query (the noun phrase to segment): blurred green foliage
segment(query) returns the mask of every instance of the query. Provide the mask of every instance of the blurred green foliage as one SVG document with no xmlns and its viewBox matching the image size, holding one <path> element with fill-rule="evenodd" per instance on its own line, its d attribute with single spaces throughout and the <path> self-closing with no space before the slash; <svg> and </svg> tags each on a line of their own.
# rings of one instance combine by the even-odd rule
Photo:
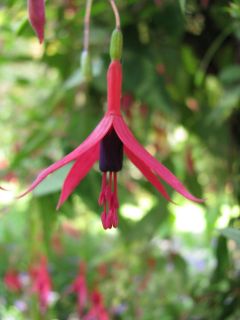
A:
<svg viewBox="0 0 240 320">
<path fill-rule="evenodd" d="M 80 144 L 96 125 L 103 114 L 106 102 L 106 72 L 109 62 L 109 43 L 114 24 L 114 18 L 108 1 L 93 1 L 90 40 L 93 74 L 91 83 L 85 83 L 80 69 L 85 1 L 63 0 L 46 1 L 47 19 L 45 44 L 40 46 L 27 20 L 26 2 L 18 0 L 4 0 L 0 5 L 0 125 L 1 133 L 0 170 L 1 184 L 14 190 L 14 194 L 0 191 L 0 245 L 1 257 L 0 272 L 1 278 L 10 267 L 25 273 L 37 255 L 43 253 L 48 256 L 54 291 L 59 293 L 58 299 L 43 319 L 71 319 L 76 309 L 76 301 L 73 295 L 65 295 L 67 288 L 76 276 L 80 260 L 87 262 L 87 279 L 90 290 L 99 285 L 111 319 L 145 319 L 238 320 L 240 316 L 239 213 L 240 187 L 240 4 L 238 0 L 201 1 L 191 0 L 118 0 L 124 39 L 123 58 L 123 107 L 126 120 L 136 136 L 143 145 L 178 176 L 195 195 L 206 198 L 204 205 L 192 205 L 172 192 L 171 196 L 180 206 L 169 205 L 126 159 L 119 179 L 120 223 L 117 231 L 104 232 L 101 227 L 100 212 L 97 201 L 101 182 L 98 167 L 93 169 L 58 213 L 55 208 L 63 180 L 70 167 L 64 168 L 51 176 L 29 197 L 16 201 L 13 196 L 25 188 L 42 168 L 59 159 Z M 38 319 L 31 294 L 10 293 L 1 282 L 0 289 L 0 319 Z M 26 302 L 28 306 L 25 311 L 19 311 L 18 300 Z M 103 264 L 107 270 L 104 274 L 98 271 Z"/>
</svg>

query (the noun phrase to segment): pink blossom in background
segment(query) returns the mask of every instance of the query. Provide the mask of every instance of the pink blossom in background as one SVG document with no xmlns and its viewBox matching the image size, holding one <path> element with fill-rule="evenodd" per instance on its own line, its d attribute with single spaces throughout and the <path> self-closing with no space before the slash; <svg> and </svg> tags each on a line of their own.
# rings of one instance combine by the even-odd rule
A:
<svg viewBox="0 0 240 320">
<path fill-rule="evenodd" d="M 83 312 L 87 305 L 88 298 L 88 294 L 86 276 L 86 265 L 83 261 L 82 263 L 81 261 L 79 269 L 79 273 L 76 278 L 72 285 L 70 287 L 69 292 L 74 292 L 77 296 L 78 306 L 78 310 L 79 316 L 82 316 Z"/>
<path fill-rule="evenodd" d="M 9 269 L 6 273 L 4 277 L 3 281 L 8 290 L 14 292 L 19 292 L 21 289 L 21 284 L 18 272 L 12 269 Z"/>
<path fill-rule="evenodd" d="M 47 265 L 47 261 L 46 257 L 42 256 L 38 264 L 35 265 L 30 268 L 30 273 L 32 280 L 32 289 L 38 296 L 40 309 L 42 313 L 46 312 L 47 309 L 50 301 L 50 298 L 52 290 L 52 286 L 51 279 L 48 272 Z"/>
<path fill-rule="evenodd" d="M 98 289 L 95 289 L 92 294 L 91 297 L 91 308 L 89 312 L 84 316 L 83 320 L 110 320 L 110 318 L 106 309 L 105 308 L 102 295 Z"/>
</svg>

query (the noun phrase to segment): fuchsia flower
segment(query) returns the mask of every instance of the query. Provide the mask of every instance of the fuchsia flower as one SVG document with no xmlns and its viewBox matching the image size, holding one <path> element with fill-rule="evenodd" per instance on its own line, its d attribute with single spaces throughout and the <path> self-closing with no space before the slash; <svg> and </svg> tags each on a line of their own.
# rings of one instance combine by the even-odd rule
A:
<svg viewBox="0 0 240 320">
<path fill-rule="evenodd" d="M 30 269 L 30 273 L 32 278 L 33 286 L 33 291 L 37 293 L 39 301 L 40 309 L 43 313 L 45 312 L 48 306 L 50 301 L 50 297 L 52 290 L 52 285 L 50 277 L 47 268 L 47 261 L 46 257 L 42 256 L 39 264 L 35 266 L 34 266 Z"/>
<path fill-rule="evenodd" d="M 69 292 L 73 292 L 77 294 L 78 302 L 78 310 L 79 316 L 82 316 L 84 309 L 87 305 L 88 293 L 86 279 L 86 265 L 83 263 L 81 263 L 79 269 L 79 273 L 77 277 L 71 286 L 69 290 Z"/>
<path fill-rule="evenodd" d="M 109 316 L 108 313 L 105 308 L 104 305 L 102 294 L 96 289 L 95 289 L 92 294 L 91 299 L 92 306 L 90 310 L 87 314 L 83 319 L 86 320 L 109 320 Z"/>
<path fill-rule="evenodd" d="M 39 40 L 41 44 L 44 40 L 44 35 L 45 15 L 45 0 L 28 0 L 28 6 L 29 20 L 39 39 Z"/>
<path fill-rule="evenodd" d="M 203 202 L 189 193 L 189 192 L 183 185 L 164 165 L 160 163 L 145 150 L 134 137 L 122 117 L 120 110 L 120 105 L 122 78 L 122 68 L 121 63 L 117 60 L 113 60 L 109 66 L 107 78 L 108 84 L 107 111 L 103 118 L 95 129 L 81 145 L 62 159 L 51 165 L 40 173 L 30 187 L 22 196 L 30 192 L 50 174 L 69 163 L 74 161 L 73 165 L 68 174 L 64 182 L 60 198 L 57 207 L 59 209 L 69 196 L 97 161 L 99 160 L 99 166 L 102 173 L 102 185 L 99 200 L 99 205 L 103 206 L 103 211 L 101 215 L 102 222 L 104 229 L 116 228 L 118 225 L 118 213 L 119 204 L 118 200 L 117 179 L 118 172 L 122 169 L 123 157 L 123 152 L 130 160 L 142 173 L 157 190 L 169 201 L 172 201 L 159 178 L 164 181 L 179 193 L 188 199 L 197 202 Z"/>
<path fill-rule="evenodd" d="M 13 292 L 18 292 L 20 291 L 22 286 L 20 281 L 19 274 L 14 270 L 8 270 L 5 275 L 3 280 L 5 285 L 8 289 L 9 290 Z"/>
</svg>

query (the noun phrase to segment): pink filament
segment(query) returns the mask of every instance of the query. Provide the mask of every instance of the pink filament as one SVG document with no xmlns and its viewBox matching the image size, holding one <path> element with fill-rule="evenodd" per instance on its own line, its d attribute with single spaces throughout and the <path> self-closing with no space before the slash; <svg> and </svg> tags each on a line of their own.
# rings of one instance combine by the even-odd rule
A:
<svg viewBox="0 0 240 320">
<path fill-rule="evenodd" d="M 117 172 L 110 172 L 108 173 L 104 172 L 103 174 L 102 181 L 102 185 L 100 194 L 99 199 L 99 205 L 103 206 L 103 211 L 101 215 L 102 224 L 104 229 L 111 229 L 112 227 L 117 228 L 118 224 L 118 211 L 119 205 L 117 191 Z M 108 182 L 107 179 L 107 173 L 109 176 Z"/>
</svg>

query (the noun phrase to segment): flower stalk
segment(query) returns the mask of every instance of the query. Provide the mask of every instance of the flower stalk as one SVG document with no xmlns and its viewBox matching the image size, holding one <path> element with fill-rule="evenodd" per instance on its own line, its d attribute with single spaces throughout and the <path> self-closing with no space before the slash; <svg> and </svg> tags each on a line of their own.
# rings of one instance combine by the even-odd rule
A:
<svg viewBox="0 0 240 320">
<path fill-rule="evenodd" d="M 88 51 L 89 47 L 89 43 L 90 27 L 90 19 L 91 15 L 92 1 L 94 0 L 87 0 L 86 3 L 86 7 L 84 21 L 84 51 Z"/>
<path fill-rule="evenodd" d="M 93 0 L 87 0 L 86 3 L 86 7 L 84 21 L 84 32 L 83 47 L 83 51 L 82 51 L 80 63 L 81 63 L 81 71 L 84 78 L 87 82 L 91 80 L 92 75 L 91 56 L 90 58 L 89 47 L 90 25 L 90 21 L 92 4 Z"/>
<path fill-rule="evenodd" d="M 110 3 L 115 16 L 115 19 L 116 29 L 120 30 L 121 28 L 120 15 L 118 9 L 116 5 L 115 0 L 109 0 Z"/>
</svg>

